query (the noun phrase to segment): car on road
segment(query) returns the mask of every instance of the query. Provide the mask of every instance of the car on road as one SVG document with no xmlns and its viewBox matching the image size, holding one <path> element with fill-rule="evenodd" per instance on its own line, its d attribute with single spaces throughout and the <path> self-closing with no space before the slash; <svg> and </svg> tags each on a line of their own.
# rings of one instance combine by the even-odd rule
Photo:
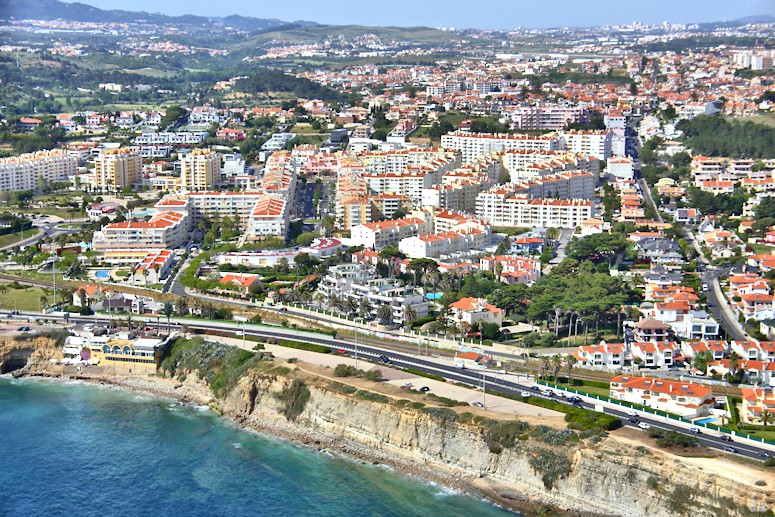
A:
<svg viewBox="0 0 775 517">
<path fill-rule="evenodd" d="M 35 329 L 29 329 L 25 331 L 27 332 L 25 333 L 32 334 L 37 334 L 37 330 Z"/>
<path fill-rule="evenodd" d="M 245 335 L 244 331 L 237 331 L 233 334 L 236 336 L 243 336 Z M 149 328 L 148 330 L 150 330 Z"/>
<path fill-rule="evenodd" d="M 773 455 L 766 451 L 760 451 L 758 454 L 759 457 L 766 458 L 771 458 L 772 456 Z"/>
<path fill-rule="evenodd" d="M 430 388 L 426 386 L 422 386 L 424 387 L 419 388 L 419 391 L 425 393 L 430 391 Z"/>
<path fill-rule="evenodd" d="M 25 332 L 30 330 L 30 327 L 26 326 L 20 326 L 16 331 Z"/>
<path fill-rule="evenodd" d="M 535 385 L 530 388 L 535 391 L 540 391 L 540 390 L 539 386 Z"/>
<path fill-rule="evenodd" d="M 639 422 L 641 421 L 637 418 L 632 417 L 628 419 L 630 423 L 637 424 L 641 423 Z"/>
<path fill-rule="evenodd" d="M 411 382 L 405 382 L 402 387 L 405 388 L 411 388 L 413 387 L 413 383 Z"/>
<path fill-rule="evenodd" d="M 484 406 L 481 402 L 477 401 L 471 403 L 472 406 L 480 408 L 484 408 Z"/>
<path fill-rule="evenodd" d="M 380 361 L 381 361 L 386 364 L 392 364 L 392 362 L 390 358 L 384 355 L 382 355 L 379 357 Z"/>
<path fill-rule="evenodd" d="M 637 416 L 639 414 L 636 411 L 632 410 L 627 412 L 627 415 L 633 417 Z"/>
<path fill-rule="evenodd" d="M 347 352 L 347 350 L 343 349 L 339 349 L 338 348 L 337 353 L 342 354 L 346 354 Z"/>
<path fill-rule="evenodd" d="M 736 448 L 728 445 L 723 447 L 723 450 L 727 452 L 736 453 L 738 452 Z"/>
<path fill-rule="evenodd" d="M 702 434 L 700 429 L 696 427 L 693 427 L 689 429 L 690 433 L 697 434 Z"/>
<path fill-rule="evenodd" d="M 639 428 L 646 430 L 651 428 L 651 425 L 645 422 L 641 422 L 637 424 Z"/>
<path fill-rule="evenodd" d="M 728 442 L 732 442 L 733 440 L 731 436 L 727 435 L 722 435 L 718 438 L 722 441 Z"/>
<path fill-rule="evenodd" d="M 554 395 L 553 391 L 549 390 L 545 390 L 541 392 L 542 395 L 550 397 L 553 397 Z"/>
<path fill-rule="evenodd" d="M 528 397 L 532 395 L 530 393 L 526 391 L 522 391 L 521 394 L 521 395 L 523 398 L 527 398 Z"/>
</svg>

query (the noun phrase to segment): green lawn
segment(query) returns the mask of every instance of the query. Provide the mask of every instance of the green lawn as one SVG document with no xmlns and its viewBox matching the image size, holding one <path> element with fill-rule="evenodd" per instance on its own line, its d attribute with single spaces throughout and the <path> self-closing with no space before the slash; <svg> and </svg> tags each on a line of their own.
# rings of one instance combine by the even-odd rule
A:
<svg viewBox="0 0 775 517">
<path fill-rule="evenodd" d="M 42 289 L 37 287 L 30 287 L 26 289 L 14 289 L 6 286 L 5 292 L 0 292 L 0 307 L 4 310 L 35 311 L 39 311 L 41 307 L 40 297 L 44 294 Z M 50 305 L 52 298 L 52 294 L 50 291 L 47 296 L 47 301 Z M 58 293 L 57 297 L 61 300 Z"/>
<path fill-rule="evenodd" d="M 22 240 L 31 237 L 35 235 L 37 231 L 36 229 L 30 229 L 24 231 L 0 236 L 0 247 L 3 247 L 13 245 Z"/>
<path fill-rule="evenodd" d="M 773 249 L 773 246 L 762 244 L 755 244 L 749 243 L 748 246 L 749 246 L 753 249 L 756 254 L 771 254 Z"/>
<path fill-rule="evenodd" d="M 610 397 L 610 390 L 602 388 L 591 386 L 573 386 L 566 383 L 559 382 L 549 381 L 558 386 L 565 388 L 572 389 L 579 392 L 587 393 L 591 395 L 596 395 L 606 397 Z"/>
</svg>

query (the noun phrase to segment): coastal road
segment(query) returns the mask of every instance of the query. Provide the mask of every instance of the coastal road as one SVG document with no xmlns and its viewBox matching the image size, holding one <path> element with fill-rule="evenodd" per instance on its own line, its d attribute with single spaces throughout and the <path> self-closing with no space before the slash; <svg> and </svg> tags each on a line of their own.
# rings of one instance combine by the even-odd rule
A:
<svg viewBox="0 0 775 517">
<path fill-rule="evenodd" d="M 213 321 L 174 319 L 176 327 L 184 323 L 190 330 L 206 330 L 230 333 L 236 338 L 238 333 L 244 331 L 247 336 L 281 339 L 291 339 L 329 347 L 334 350 L 343 350 L 348 354 L 402 368 L 411 368 L 428 373 L 440 375 L 447 379 L 465 383 L 475 387 L 485 385 L 489 391 L 514 396 L 520 396 L 522 392 L 530 392 L 531 396 L 549 398 L 561 403 L 570 404 L 567 398 L 544 396 L 537 392 L 535 385 L 522 383 L 512 374 L 489 371 L 475 371 L 457 368 L 449 364 L 449 360 L 435 360 L 373 346 L 347 341 L 340 337 L 334 338 L 324 335 L 315 335 L 281 327 L 273 327 Z M 737 454 L 754 459 L 764 459 L 764 454 L 775 454 L 775 447 L 752 445 L 738 440 L 730 444 L 721 440 L 715 431 L 696 435 L 702 445 L 713 449 L 722 450 L 731 445 Z M 637 427 L 636 423 L 630 422 L 626 410 L 582 395 L 582 401 L 579 405 L 586 409 L 595 409 L 598 405 L 604 412 L 620 418 L 625 426 Z M 667 423 L 647 413 L 637 411 L 637 419 L 654 427 L 689 434 L 689 423 Z M 69 318 L 69 322 L 86 323 L 103 323 L 111 318 L 109 315 L 84 316 L 74 316 Z M 167 323 L 162 321 L 158 323 L 152 321 L 144 324 L 151 326 L 156 325 L 163 327 Z M 22 313 L 19 317 L 41 317 L 36 313 Z M 48 314 L 47 318 L 63 319 L 64 316 Z M 6 313 L 5 317 L 13 317 Z"/>
</svg>

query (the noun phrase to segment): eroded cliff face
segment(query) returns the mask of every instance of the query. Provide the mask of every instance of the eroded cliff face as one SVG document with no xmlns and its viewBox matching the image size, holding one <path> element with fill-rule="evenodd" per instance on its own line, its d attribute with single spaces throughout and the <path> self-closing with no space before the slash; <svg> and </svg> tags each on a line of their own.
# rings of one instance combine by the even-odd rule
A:
<svg viewBox="0 0 775 517">
<path fill-rule="evenodd" d="M 28 339 L 15 339 L 11 336 L 3 336 L 0 340 L 0 373 L 4 373 L 24 367 L 30 373 L 46 371 L 48 374 L 54 366 L 52 359 L 57 361 L 62 358 L 61 346 L 57 346 L 54 339 L 46 337 L 36 337 Z"/>
<path fill-rule="evenodd" d="M 498 454 L 490 452 L 482 429 L 475 424 L 464 425 L 423 411 L 401 408 L 348 395 L 320 386 L 309 385 L 310 397 L 296 422 L 288 422 L 282 414 L 283 405 L 275 395 L 285 390 L 291 381 L 285 377 L 248 376 L 220 403 L 225 413 L 252 427 L 327 447 L 336 447 L 378 461 L 395 464 L 411 472 L 441 475 L 445 480 L 457 480 L 459 485 L 473 486 L 490 496 L 504 501 L 517 499 L 541 502 L 574 514 L 663 516 L 686 515 L 700 516 L 741 515 L 775 509 L 772 475 L 762 471 L 762 479 L 769 477 L 767 485 L 758 487 L 751 482 L 734 481 L 735 477 L 721 476 L 676 457 L 645 450 L 609 437 L 594 445 L 581 444 L 570 447 L 551 447 L 533 440 L 519 441 L 517 445 Z M 569 458 L 572 466 L 567 476 L 558 480 L 552 490 L 546 490 L 541 474 L 531 467 L 530 458 L 547 448 Z"/>
</svg>

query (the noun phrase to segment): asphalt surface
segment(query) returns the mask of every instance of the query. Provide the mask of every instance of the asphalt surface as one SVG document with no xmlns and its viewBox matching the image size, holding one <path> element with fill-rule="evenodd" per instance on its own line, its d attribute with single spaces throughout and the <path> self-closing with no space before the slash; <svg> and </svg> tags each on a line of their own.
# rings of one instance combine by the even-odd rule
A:
<svg viewBox="0 0 775 517">
<path fill-rule="evenodd" d="M 334 338 L 323 335 L 317 336 L 299 335 L 298 331 L 282 328 L 270 328 L 248 324 L 240 325 L 225 322 L 181 320 L 191 330 L 211 330 L 230 332 L 234 335 L 244 330 L 247 336 L 283 339 L 292 339 L 329 347 L 334 350 L 344 350 L 347 354 L 358 355 L 359 359 L 371 359 L 389 366 L 404 368 L 412 368 L 429 373 L 440 375 L 448 379 L 466 383 L 473 386 L 481 386 L 484 381 L 487 388 L 493 392 L 519 396 L 523 392 L 530 392 L 532 397 L 549 398 L 561 403 L 569 404 L 568 400 L 559 396 L 546 396 L 535 390 L 534 386 L 518 382 L 513 379 L 514 375 L 497 373 L 492 371 L 475 371 L 464 369 L 407 354 L 368 345 L 362 345 L 346 341 L 342 337 Z M 721 440 L 717 431 L 704 431 L 697 435 L 700 445 L 722 451 L 727 447 L 732 446 L 736 455 L 762 460 L 762 453 L 774 454 L 772 450 L 741 443 L 737 441 L 730 443 Z M 684 434 L 690 434 L 686 427 L 658 420 L 645 413 L 638 411 L 636 418 L 652 427 L 674 431 Z M 638 428 L 636 423 L 630 422 L 627 411 L 605 407 L 604 412 L 620 418 L 624 426 Z M 79 317 L 69 317 L 70 323 L 103 323 L 111 317 L 104 315 Z M 588 409 L 595 409 L 594 399 L 582 397 L 581 407 Z M 157 325 L 163 328 L 167 323 L 151 320 L 142 324 L 153 327 Z M 38 313 L 21 313 L 18 318 L 39 317 Z M 45 317 L 50 319 L 63 317 L 50 314 Z M 174 319 L 174 328 L 179 328 L 180 322 Z M 143 318 L 139 317 L 137 322 L 142 322 Z M 9 317 L 8 313 L 2 315 Z"/>
</svg>

